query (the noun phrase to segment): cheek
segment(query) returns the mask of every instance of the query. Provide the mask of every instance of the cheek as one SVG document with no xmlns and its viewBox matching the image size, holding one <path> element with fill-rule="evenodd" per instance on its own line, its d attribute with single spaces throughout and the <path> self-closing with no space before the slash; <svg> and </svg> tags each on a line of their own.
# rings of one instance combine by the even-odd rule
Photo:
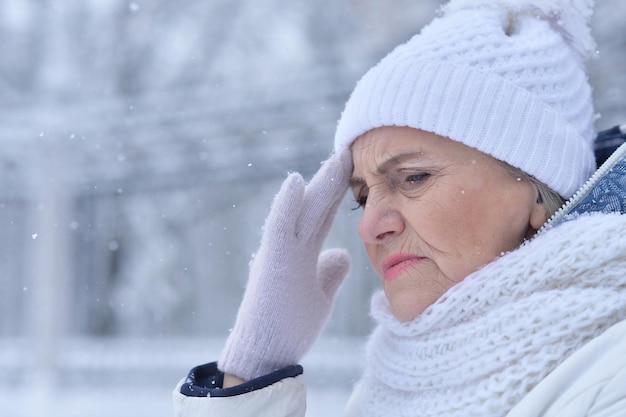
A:
<svg viewBox="0 0 626 417">
<path fill-rule="evenodd" d="M 430 195 L 425 195 L 414 208 L 408 207 L 407 211 L 412 219 L 413 230 L 432 246 L 444 251 L 449 250 L 459 242 L 459 238 L 471 234 L 466 232 L 473 223 L 471 219 L 477 218 L 481 212 L 481 208 L 468 203 L 467 192 L 464 188 L 453 189 L 441 189 Z M 434 196 L 438 198 L 428 198 Z"/>
<path fill-rule="evenodd" d="M 487 193 L 488 183 L 478 180 L 463 182 L 438 189 L 437 200 L 424 201 L 419 214 L 414 217 L 413 225 L 418 235 L 434 249 L 433 254 L 437 255 L 440 266 L 449 277 L 457 281 L 480 266 L 498 256 L 501 251 L 497 242 L 510 226 L 508 216 L 501 203 L 495 200 L 491 192 Z"/>
<path fill-rule="evenodd" d="M 488 192 L 478 192 L 473 196 L 469 196 L 465 202 L 460 202 L 457 206 L 458 219 L 464 220 L 455 225 L 459 237 L 468 250 L 473 247 L 473 253 L 479 258 L 478 262 L 483 264 L 491 261 L 503 253 L 511 250 L 520 245 L 527 233 L 529 214 L 528 190 L 518 184 L 512 188 L 509 184 L 497 184 L 490 187 L 508 187 L 509 192 L 498 193 Z"/>
</svg>

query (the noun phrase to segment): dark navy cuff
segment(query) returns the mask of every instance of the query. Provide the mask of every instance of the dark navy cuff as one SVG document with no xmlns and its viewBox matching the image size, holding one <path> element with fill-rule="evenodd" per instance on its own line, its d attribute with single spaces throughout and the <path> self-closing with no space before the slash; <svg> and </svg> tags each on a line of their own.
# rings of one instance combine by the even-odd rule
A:
<svg viewBox="0 0 626 417">
<path fill-rule="evenodd" d="M 233 387 L 226 388 L 222 388 L 224 375 L 217 367 L 217 362 L 210 363 L 198 366 L 191 369 L 185 381 L 182 385 L 180 391 L 183 395 L 194 397 L 226 397 L 239 395 L 261 389 L 273 384 L 285 378 L 298 376 L 303 373 L 303 368 L 299 365 L 294 365 L 283 368 Z"/>
</svg>

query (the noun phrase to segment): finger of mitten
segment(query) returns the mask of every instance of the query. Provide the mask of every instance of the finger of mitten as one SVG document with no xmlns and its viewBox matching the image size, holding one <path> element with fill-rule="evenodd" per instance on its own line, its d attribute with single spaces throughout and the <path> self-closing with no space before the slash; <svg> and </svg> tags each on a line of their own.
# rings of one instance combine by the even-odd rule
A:
<svg viewBox="0 0 626 417">
<path fill-rule="evenodd" d="M 335 248 L 326 250 L 321 253 L 318 261 L 317 270 L 317 274 L 320 285 L 323 291 L 329 299 L 333 299 L 337 290 L 349 272 L 351 260 L 348 252 L 344 249 Z"/>
<path fill-rule="evenodd" d="M 298 222 L 296 233 L 300 236 L 315 236 L 323 240 L 331 226 L 335 216 L 348 188 L 348 183 L 352 170 L 352 162 L 350 152 L 345 151 L 340 154 L 332 155 L 323 165 L 306 186 L 301 216 Z"/>
<path fill-rule="evenodd" d="M 263 240 L 270 239 L 275 239 L 288 236 L 295 233 L 296 222 L 302 209 L 305 186 L 302 176 L 298 173 L 290 173 L 284 181 L 279 191 L 274 198 L 270 211 L 265 221 L 264 227 Z"/>
<path fill-rule="evenodd" d="M 329 208 L 328 213 L 326 217 L 320 226 L 319 233 L 324 237 L 326 236 L 342 203 L 349 186 L 349 180 L 351 177 L 353 170 L 352 156 L 350 151 L 346 150 L 336 156 L 339 166 L 341 179 L 336 183 L 339 187 L 335 190 L 337 194 L 337 198 Z M 305 203 L 307 199 L 306 190 L 305 190 Z"/>
</svg>

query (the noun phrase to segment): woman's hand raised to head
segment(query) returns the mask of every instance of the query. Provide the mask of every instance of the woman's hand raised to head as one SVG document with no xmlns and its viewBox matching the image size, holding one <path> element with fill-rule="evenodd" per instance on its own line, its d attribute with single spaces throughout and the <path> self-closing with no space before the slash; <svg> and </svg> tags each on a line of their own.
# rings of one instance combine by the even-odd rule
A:
<svg viewBox="0 0 626 417">
<path fill-rule="evenodd" d="M 235 322 L 218 362 L 219 368 L 227 374 L 231 386 L 233 381 L 250 380 L 286 366 L 297 364 L 317 339 L 331 312 L 337 290 L 349 270 L 350 261 L 347 252 L 341 249 L 330 249 L 320 253 L 324 241 L 347 190 L 352 168 L 352 162 L 349 150 L 329 157 L 307 185 L 300 174 L 294 172 L 288 176 L 275 198 L 265 224 L 260 246 L 251 265 L 248 282 Z"/>
</svg>

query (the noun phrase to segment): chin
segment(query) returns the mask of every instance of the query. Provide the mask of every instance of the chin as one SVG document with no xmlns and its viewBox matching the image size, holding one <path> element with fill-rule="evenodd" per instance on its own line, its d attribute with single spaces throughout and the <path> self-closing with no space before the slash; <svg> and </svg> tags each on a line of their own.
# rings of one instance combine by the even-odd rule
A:
<svg viewBox="0 0 626 417">
<path fill-rule="evenodd" d="M 392 303 L 390 308 L 392 314 L 398 321 L 405 322 L 412 321 L 422 313 L 426 307 L 422 307 L 414 305 L 406 306 L 408 305 L 401 305 L 399 306 Z"/>
<path fill-rule="evenodd" d="M 388 301 L 392 315 L 399 321 L 404 322 L 412 321 L 417 317 L 429 306 L 437 300 L 438 295 L 427 292 L 421 289 L 416 292 L 406 288 L 388 288 L 384 288 L 386 297 Z"/>
</svg>

